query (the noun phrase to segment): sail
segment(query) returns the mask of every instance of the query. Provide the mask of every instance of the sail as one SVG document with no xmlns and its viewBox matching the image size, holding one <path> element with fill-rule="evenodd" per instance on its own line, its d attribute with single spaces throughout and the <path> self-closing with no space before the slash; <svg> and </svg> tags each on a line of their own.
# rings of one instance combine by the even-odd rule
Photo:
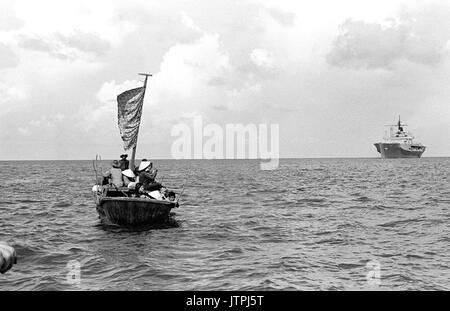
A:
<svg viewBox="0 0 450 311">
<path fill-rule="evenodd" d="M 124 149 L 127 150 L 135 147 L 137 143 L 137 139 L 140 122 L 141 118 L 144 95 L 145 91 L 145 87 L 141 87 L 133 89 L 124 92 L 117 96 L 118 106 L 118 124 L 121 136 L 124 143 Z"/>
</svg>

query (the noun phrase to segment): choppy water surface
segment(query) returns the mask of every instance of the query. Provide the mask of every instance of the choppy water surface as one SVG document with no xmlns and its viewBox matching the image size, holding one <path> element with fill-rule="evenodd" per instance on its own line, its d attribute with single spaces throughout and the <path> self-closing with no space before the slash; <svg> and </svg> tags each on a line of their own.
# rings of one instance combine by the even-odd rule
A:
<svg viewBox="0 0 450 311">
<path fill-rule="evenodd" d="M 174 210 L 179 227 L 174 228 L 134 231 L 105 227 L 100 224 L 91 193 L 94 177 L 91 161 L 0 162 L 0 240 L 9 241 L 18 251 L 18 264 L 9 272 L 0 276 L 0 290 L 308 290 L 363 290 L 367 289 L 398 290 L 403 289 L 450 290 L 450 246 L 449 224 L 450 187 L 448 177 L 450 158 L 425 158 L 421 159 L 282 159 L 279 168 L 273 171 L 261 171 L 257 160 L 230 160 L 154 161 L 166 186 L 180 187 L 186 182 L 181 208 Z M 75 286 L 67 282 L 68 264 L 72 259 L 81 263 L 81 283 Z M 380 279 L 367 279 L 369 261 L 380 265 Z"/>
</svg>

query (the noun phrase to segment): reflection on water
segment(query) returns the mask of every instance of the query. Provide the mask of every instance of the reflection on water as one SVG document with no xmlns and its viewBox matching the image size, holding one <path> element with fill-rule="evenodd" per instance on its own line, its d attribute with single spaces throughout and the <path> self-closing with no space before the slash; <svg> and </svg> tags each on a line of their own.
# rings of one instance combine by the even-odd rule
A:
<svg viewBox="0 0 450 311">
<path fill-rule="evenodd" d="M 175 218 L 175 212 L 171 212 L 167 221 L 163 223 L 151 224 L 144 224 L 140 225 L 128 226 L 114 224 L 104 220 L 100 220 L 96 226 L 100 227 L 107 231 L 114 232 L 139 232 L 151 230 L 155 230 L 175 228 L 179 228 L 182 223 Z"/>
</svg>

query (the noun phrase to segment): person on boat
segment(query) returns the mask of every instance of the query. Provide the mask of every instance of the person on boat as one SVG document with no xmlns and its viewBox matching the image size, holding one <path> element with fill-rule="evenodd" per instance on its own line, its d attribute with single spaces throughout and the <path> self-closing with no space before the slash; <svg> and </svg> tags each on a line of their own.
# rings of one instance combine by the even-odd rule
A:
<svg viewBox="0 0 450 311">
<path fill-rule="evenodd" d="M 163 195 L 164 200 L 172 202 L 176 201 L 176 195 L 174 191 L 170 191 L 164 188 L 162 189 L 165 189 Z"/>
<path fill-rule="evenodd" d="M 120 164 L 118 160 L 113 160 L 111 164 L 112 168 L 103 174 L 103 178 L 107 178 L 109 186 L 110 185 L 112 185 L 116 187 L 122 187 L 123 185 L 122 171 L 120 168 Z"/>
<path fill-rule="evenodd" d="M 170 191 L 167 193 L 167 197 L 169 201 L 174 201 L 176 200 L 176 196 L 174 191 Z"/>
<path fill-rule="evenodd" d="M 176 195 L 174 191 L 170 191 L 166 188 L 163 186 L 162 185 L 158 192 L 157 190 L 151 191 L 148 194 L 153 198 L 159 200 L 163 200 L 173 202 L 176 200 Z"/>
<path fill-rule="evenodd" d="M 163 186 L 160 190 L 161 197 L 160 200 L 163 200 L 171 202 L 175 202 L 175 207 L 179 207 L 179 205 L 177 201 L 176 200 L 176 195 L 174 191 L 170 191 L 164 187 Z M 152 195 L 155 191 L 151 192 L 148 194 Z"/>
<path fill-rule="evenodd" d="M 127 154 L 123 154 L 120 156 L 121 158 L 120 162 L 119 160 L 121 170 L 123 171 L 129 169 L 129 161 L 127 159 L 128 154 L 127 156 Z"/>
<path fill-rule="evenodd" d="M 125 186 L 133 190 L 136 184 L 136 176 L 132 170 L 131 169 L 127 169 L 123 171 L 122 170 L 123 180 L 124 186 Z"/>
<path fill-rule="evenodd" d="M 138 178 L 140 171 L 140 169 L 141 165 L 137 166 L 135 166 L 134 170 L 133 170 L 136 176 L 138 182 Z M 144 158 L 145 159 L 142 159 L 140 163 L 142 164 L 143 163 L 149 162 L 148 160 Z"/>
<path fill-rule="evenodd" d="M 142 183 L 143 185 L 144 190 L 148 191 L 159 190 L 162 186 L 161 184 L 155 181 L 155 180 L 158 170 L 153 168 L 153 166 L 152 162 L 148 161 L 141 161 L 141 162 L 138 169 L 139 173 L 138 177 L 139 179 L 139 183 Z"/>
</svg>

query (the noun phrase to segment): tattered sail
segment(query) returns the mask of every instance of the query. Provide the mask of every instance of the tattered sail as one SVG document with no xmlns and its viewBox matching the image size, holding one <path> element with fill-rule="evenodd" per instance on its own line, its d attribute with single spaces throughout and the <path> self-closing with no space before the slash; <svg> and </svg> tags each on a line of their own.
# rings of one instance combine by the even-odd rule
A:
<svg viewBox="0 0 450 311">
<path fill-rule="evenodd" d="M 124 149 L 127 150 L 135 147 L 136 146 L 139 127 L 141 118 L 144 94 L 145 92 L 145 87 L 141 87 L 133 89 L 124 92 L 117 96 L 118 106 L 118 124 L 121 136 L 124 143 Z"/>
</svg>

